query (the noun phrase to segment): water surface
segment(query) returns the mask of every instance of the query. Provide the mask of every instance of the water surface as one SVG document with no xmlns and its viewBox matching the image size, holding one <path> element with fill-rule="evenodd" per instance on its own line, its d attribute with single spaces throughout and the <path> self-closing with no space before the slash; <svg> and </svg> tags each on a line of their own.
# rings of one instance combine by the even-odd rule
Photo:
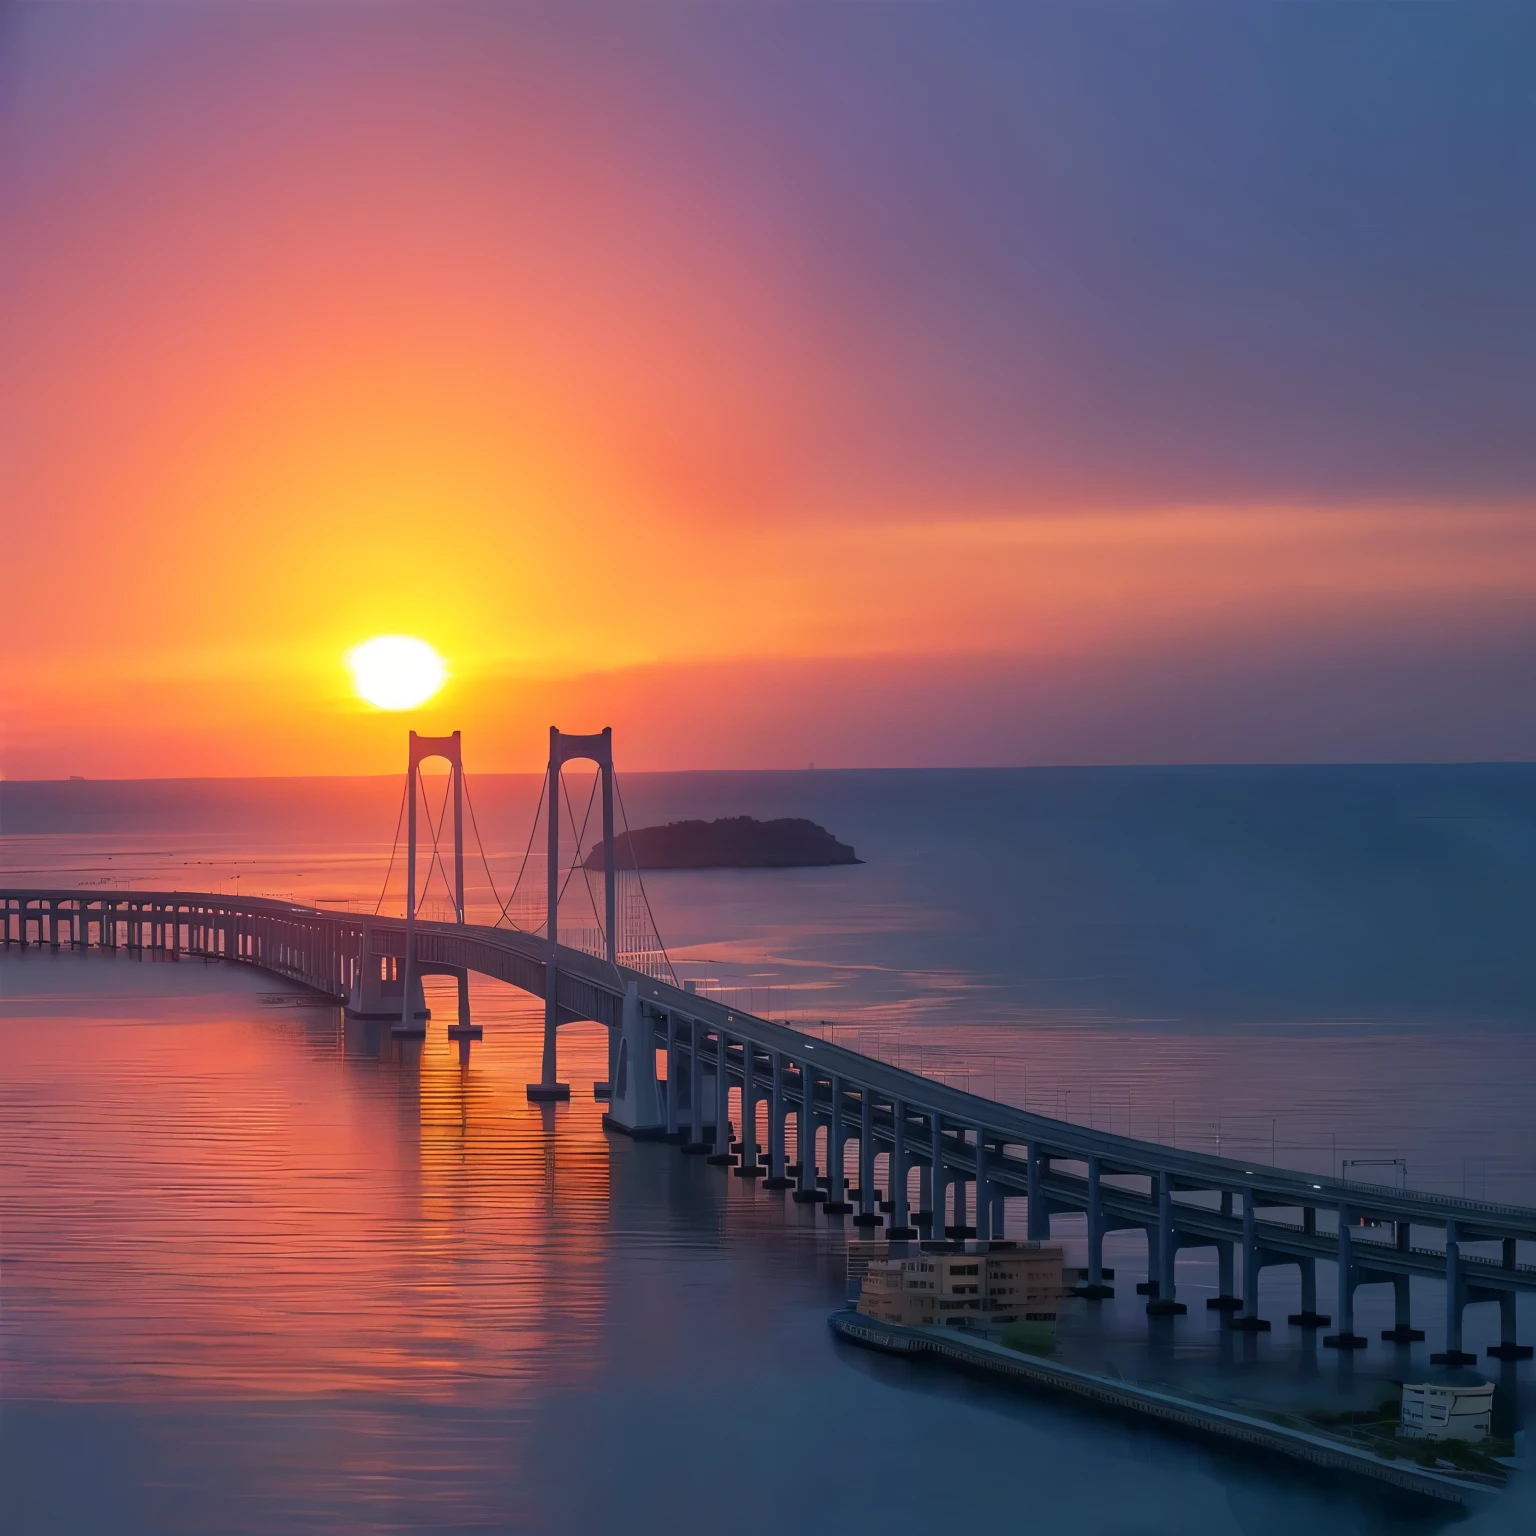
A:
<svg viewBox="0 0 1536 1536">
<path fill-rule="evenodd" d="M 925 1529 L 950 1519 L 1045 1520 L 1086 1532 L 1402 1530 L 1415 1518 L 1374 1495 L 835 1345 L 823 1320 L 842 1293 L 841 1228 L 693 1159 L 603 1134 L 589 1085 L 602 1074 L 603 1040 L 590 1026 L 561 1032 L 570 1105 L 531 1107 L 540 1004 L 485 982 L 473 1002 L 487 1035 L 463 1066 L 440 1032 L 452 994 L 433 985 L 434 1026 L 424 1046 L 400 1045 L 241 967 L 12 950 L 0 959 L 0 1529 L 16 1531 L 659 1529 L 707 1518 L 740 1530 Z M 1524 929 L 1536 890 L 1536 776 L 1520 769 L 659 776 L 625 781 L 632 821 L 733 813 L 813 815 L 869 860 L 855 869 L 652 876 L 646 884 L 680 972 L 956 1084 L 1109 1128 L 1324 1170 L 1351 1158 L 1402 1158 L 1415 1185 L 1536 1202 L 1532 954 Z M 5 786 L 5 858 L 13 879 L 253 887 L 371 906 L 384 876 L 398 786 Z M 1296 1395 L 1365 1391 L 1423 1364 L 1381 1345 L 1343 1362 L 1289 1330 L 1234 1342 L 1200 1304 L 1215 1282 L 1204 1255 L 1180 1258 L 1189 1318 L 1150 1331 L 1129 1284 L 1145 1270 L 1140 1238 L 1112 1238 L 1117 1300 L 1068 1319 L 1063 1344 L 1132 1376 L 1264 1382 Z M 477 813 L 503 897 L 519 863 L 536 784 L 477 784 Z M 1525 1413 L 1531 1367 L 1500 1370 L 1502 1412 Z M 1390 1323 L 1388 1292 L 1359 1294 L 1363 1329 Z M 1265 1311 L 1283 1318 L 1293 1281 L 1265 1274 Z M 1469 1344 L 1492 1341 L 1491 1307 L 1467 1312 Z M 1437 1302 L 1429 1287 L 1414 1302 L 1437 1347 Z"/>
</svg>

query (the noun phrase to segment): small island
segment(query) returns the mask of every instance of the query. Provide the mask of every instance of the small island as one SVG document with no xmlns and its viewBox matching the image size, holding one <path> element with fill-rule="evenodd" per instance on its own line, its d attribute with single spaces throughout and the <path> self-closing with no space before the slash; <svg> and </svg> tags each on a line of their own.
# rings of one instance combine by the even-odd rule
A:
<svg viewBox="0 0 1536 1536">
<path fill-rule="evenodd" d="M 634 830 L 617 836 L 617 867 L 645 870 L 728 868 L 791 868 L 859 864 L 854 848 L 838 841 L 825 828 L 805 818 L 783 818 L 761 821 L 747 815 L 710 821 L 688 820 Z M 607 866 L 607 843 L 601 840 L 584 860 L 587 870 L 601 870 Z"/>
</svg>

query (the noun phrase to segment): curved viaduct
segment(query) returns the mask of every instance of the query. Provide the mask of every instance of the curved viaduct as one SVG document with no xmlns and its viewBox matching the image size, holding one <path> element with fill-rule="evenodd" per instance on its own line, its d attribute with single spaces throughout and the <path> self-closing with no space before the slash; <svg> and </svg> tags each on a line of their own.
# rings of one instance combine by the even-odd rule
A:
<svg viewBox="0 0 1536 1536">
<path fill-rule="evenodd" d="M 1382 1338 L 1401 1345 L 1421 1336 L 1410 1315 L 1410 1280 L 1431 1277 L 1445 1286 L 1446 1363 L 1471 1363 L 1462 1346 L 1462 1312 L 1472 1302 L 1499 1304 L 1501 1343 L 1489 1352 L 1508 1361 L 1532 1354 L 1516 1337 L 1516 1297 L 1536 1288 L 1536 1265 L 1522 1261 L 1536 1242 L 1536 1210 L 1361 1184 L 1146 1142 L 1046 1117 L 956 1089 L 670 985 L 623 966 L 515 929 L 413 920 L 409 934 L 405 920 L 337 913 L 275 900 L 190 892 L 12 889 L 0 890 L 0 929 L 5 943 L 215 957 L 260 967 L 367 1015 L 368 996 L 381 996 L 394 1017 L 405 991 L 398 974 L 479 972 L 543 998 L 556 1021 L 594 1020 L 610 1030 L 611 1102 L 605 1125 L 637 1137 L 668 1140 L 853 1222 L 890 1235 L 1002 1238 L 1006 1197 L 1024 1196 L 1027 1238 L 1048 1239 L 1054 1213 L 1086 1213 L 1089 1265 L 1081 1295 L 1113 1295 L 1101 1257 L 1105 1232 L 1137 1227 L 1148 1235 L 1150 1314 L 1179 1313 L 1174 1260 L 1179 1248 L 1215 1247 L 1222 1293 L 1208 1301 L 1245 1332 L 1270 1329 L 1260 1310 L 1259 1276 L 1266 1266 L 1299 1266 L 1303 1309 L 1288 1320 L 1302 1328 L 1337 1327 L 1323 1342 L 1344 1350 L 1367 1346 L 1354 1327 L 1354 1293 L 1361 1284 L 1393 1284 L 1397 1325 Z M 1317 1311 L 1317 1260 L 1336 1266 L 1336 1317 Z M 738 1096 L 739 1141 L 716 1106 L 721 1086 Z M 1243 1292 L 1234 1293 L 1234 1257 L 1242 1253 Z M 658 1081 L 655 1060 L 664 1049 L 668 1071 Z"/>
</svg>

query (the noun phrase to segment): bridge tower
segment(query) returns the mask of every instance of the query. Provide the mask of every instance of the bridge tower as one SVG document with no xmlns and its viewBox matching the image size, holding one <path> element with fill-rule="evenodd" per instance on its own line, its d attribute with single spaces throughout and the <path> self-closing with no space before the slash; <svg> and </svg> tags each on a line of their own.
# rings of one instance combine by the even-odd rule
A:
<svg viewBox="0 0 1536 1536">
<path fill-rule="evenodd" d="M 418 801 L 421 786 L 420 766 L 423 761 L 441 757 L 450 764 L 454 843 L 453 899 L 456 923 L 465 922 L 463 830 L 463 778 L 460 731 L 446 737 L 419 736 L 413 729 L 409 734 L 407 783 L 408 829 L 405 957 L 401 968 L 404 991 L 399 1033 L 419 1033 L 425 1024 L 419 1026 L 411 1008 L 417 899 Z M 461 993 L 461 1023 L 468 1023 Z"/>
<path fill-rule="evenodd" d="M 612 727 L 592 735 L 571 735 L 551 726 L 546 796 L 548 808 L 546 1009 L 540 1082 L 526 1086 L 529 1099 L 569 1099 L 569 1085 L 557 1081 L 556 1033 L 559 1020 L 558 907 L 561 880 L 560 833 L 561 770 L 566 762 L 584 760 L 595 762 L 601 775 L 602 835 L 607 854 L 604 876 L 606 958 L 610 964 L 617 965 L 616 900 L 616 878 L 614 848 Z"/>
</svg>

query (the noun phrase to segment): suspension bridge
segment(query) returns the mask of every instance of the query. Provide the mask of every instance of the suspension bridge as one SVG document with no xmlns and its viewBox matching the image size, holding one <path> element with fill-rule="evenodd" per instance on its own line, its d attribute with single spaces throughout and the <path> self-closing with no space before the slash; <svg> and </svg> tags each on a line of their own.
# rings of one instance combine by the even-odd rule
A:
<svg viewBox="0 0 1536 1536">
<path fill-rule="evenodd" d="M 1431 1360 L 1459 1366 L 1476 1360 L 1462 1345 L 1466 1306 L 1497 1305 L 1500 1340 L 1487 1353 L 1508 1363 L 1533 1355 L 1517 1338 L 1517 1298 L 1536 1289 L 1536 1210 L 1327 1177 L 1120 1136 L 975 1095 L 701 995 L 679 983 L 656 932 L 638 870 L 623 903 L 624 872 L 615 869 L 615 805 L 623 813 L 609 732 L 574 736 L 552 728 L 543 793 L 510 896 L 497 893 L 464 776 L 460 738 L 411 736 L 401 810 L 405 852 L 403 916 L 382 912 L 401 841 L 400 823 L 379 903 L 372 914 L 342 913 L 287 901 L 179 891 L 0 889 L 0 937 L 7 944 L 223 958 L 278 974 L 406 1037 L 427 1029 L 423 975 L 456 977 L 460 1007 L 448 1034 L 466 1044 L 481 1034 L 470 1015 L 469 974 L 493 978 L 544 1000 L 541 1072 L 529 1098 L 560 1101 L 571 1094 L 558 1072 L 558 1029 L 577 1020 L 605 1025 L 609 1038 L 606 1128 L 635 1138 L 663 1141 L 868 1233 L 898 1239 L 1004 1239 L 1011 1201 L 1022 1206 L 1025 1238 L 1048 1240 L 1055 1215 L 1086 1216 L 1088 1266 L 1078 1293 L 1091 1301 L 1114 1295 L 1103 1242 L 1112 1230 L 1141 1230 L 1147 1242 L 1146 1313 L 1155 1318 L 1180 1314 L 1175 1259 L 1181 1249 L 1215 1249 L 1220 1293 L 1205 1300 L 1238 1332 L 1270 1331 L 1260 1283 L 1266 1269 L 1297 1267 L 1302 1307 L 1285 1324 L 1325 1333 L 1324 1346 L 1355 1351 L 1372 1343 L 1355 1328 L 1355 1294 L 1362 1285 L 1391 1285 L 1396 1323 L 1380 1340 L 1401 1347 L 1425 1338 L 1413 1317 L 1413 1280 L 1437 1281 L 1443 1298 L 1444 1346 Z M 468 922 L 465 901 L 465 807 L 498 913 L 490 924 Z M 578 875 L 587 889 L 598 941 L 586 947 L 561 943 L 560 901 Z M 541 817 L 546 831 L 544 915 L 533 927 L 514 919 Z M 598 802 L 605 859 L 600 910 L 581 854 L 587 825 Z M 596 767 L 585 816 L 577 823 L 562 769 L 579 760 Z M 430 809 L 421 764 L 443 758 L 449 769 L 438 811 Z M 439 875 L 452 905 L 446 920 L 423 916 L 424 897 Z M 1334 1313 L 1319 1311 L 1318 1261 L 1334 1269 Z M 562 861 L 562 825 L 573 831 L 569 868 Z"/>
</svg>

